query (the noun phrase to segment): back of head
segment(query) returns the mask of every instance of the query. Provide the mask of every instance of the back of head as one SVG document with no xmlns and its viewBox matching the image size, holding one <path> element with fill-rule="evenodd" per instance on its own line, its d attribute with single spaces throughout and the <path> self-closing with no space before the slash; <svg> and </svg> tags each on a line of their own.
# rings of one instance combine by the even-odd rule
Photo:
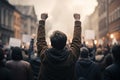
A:
<svg viewBox="0 0 120 80">
<path fill-rule="evenodd" d="M 102 50 L 103 49 L 99 48 L 96 50 L 96 55 L 102 55 L 103 53 L 102 54 Z"/>
<path fill-rule="evenodd" d="M 15 60 L 22 60 L 23 58 L 22 54 L 22 50 L 18 47 L 14 47 L 12 50 L 12 59 Z"/>
<path fill-rule="evenodd" d="M 86 47 L 82 47 L 81 49 L 80 47 L 80 54 L 81 58 L 88 58 L 89 52 L 89 51 Z"/>
<path fill-rule="evenodd" d="M 120 45 L 115 45 L 112 47 L 112 51 L 113 57 L 115 61 L 116 62 L 120 63 Z"/>
<path fill-rule="evenodd" d="M 66 44 L 67 38 L 67 36 L 62 32 L 58 31 L 54 31 L 50 38 L 51 43 L 52 47 L 59 50 L 64 48 Z"/>
<path fill-rule="evenodd" d="M 4 58 L 4 54 L 2 48 L 0 48 L 0 60 L 1 62 Z"/>
</svg>

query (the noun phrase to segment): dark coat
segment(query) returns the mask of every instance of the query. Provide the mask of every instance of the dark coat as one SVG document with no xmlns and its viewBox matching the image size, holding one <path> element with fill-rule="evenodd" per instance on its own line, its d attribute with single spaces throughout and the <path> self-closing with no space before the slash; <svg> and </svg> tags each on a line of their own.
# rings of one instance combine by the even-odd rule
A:
<svg viewBox="0 0 120 80">
<path fill-rule="evenodd" d="M 106 68 L 104 74 L 104 80 L 120 80 L 120 64 L 117 64 L 115 63 L 111 65 Z"/>
<path fill-rule="evenodd" d="M 2 65 L 0 61 L 0 80 L 12 80 L 12 76 L 10 70 L 6 68 L 3 64 Z"/>
<path fill-rule="evenodd" d="M 33 77 L 31 67 L 29 63 L 25 61 L 21 60 L 19 61 L 9 60 L 11 61 L 7 61 L 6 65 L 8 69 L 10 69 L 14 77 L 13 76 L 13 80 L 33 80 Z"/>
<path fill-rule="evenodd" d="M 79 49 L 81 42 L 81 23 L 80 21 L 76 21 L 75 23 L 74 32 L 73 40 L 71 44 L 70 48 L 66 48 L 65 46 L 65 48 L 61 50 L 57 50 L 53 48 L 48 49 L 47 44 L 45 40 L 45 23 L 44 21 L 40 21 L 40 24 L 38 30 L 37 39 L 37 43 L 38 55 L 40 55 L 41 59 L 41 67 L 39 76 L 39 80 L 74 80 L 74 69 L 75 63 L 78 57 L 80 52 L 79 51 L 80 47 Z"/>
<path fill-rule="evenodd" d="M 81 76 L 82 77 L 83 77 L 87 79 L 88 80 L 101 80 L 101 74 L 99 66 L 95 63 L 90 60 L 86 59 L 79 59 L 76 63 L 75 70 L 76 80 L 79 80 Z"/>
</svg>

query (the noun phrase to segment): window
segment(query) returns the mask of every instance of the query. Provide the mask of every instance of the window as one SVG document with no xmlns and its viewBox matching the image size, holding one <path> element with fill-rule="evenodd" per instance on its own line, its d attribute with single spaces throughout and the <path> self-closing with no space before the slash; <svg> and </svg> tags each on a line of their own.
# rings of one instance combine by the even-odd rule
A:
<svg viewBox="0 0 120 80">
<path fill-rule="evenodd" d="M 117 14 L 116 12 L 117 18 L 118 20 L 119 16 L 119 6 L 117 9 Z"/>
<path fill-rule="evenodd" d="M 3 23 L 5 26 L 5 9 L 3 9 Z"/>
<path fill-rule="evenodd" d="M 118 9 L 118 15 L 120 19 L 120 6 Z"/>
<path fill-rule="evenodd" d="M 4 24 L 4 12 L 2 11 L 4 11 L 2 7 L 1 12 L 1 24 Z"/>
<path fill-rule="evenodd" d="M 6 26 L 8 26 L 8 16 L 9 18 L 8 14 L 8 10 L 7 9 L 5 13 L 6 19 L 5 18 Z"/>
</svg>

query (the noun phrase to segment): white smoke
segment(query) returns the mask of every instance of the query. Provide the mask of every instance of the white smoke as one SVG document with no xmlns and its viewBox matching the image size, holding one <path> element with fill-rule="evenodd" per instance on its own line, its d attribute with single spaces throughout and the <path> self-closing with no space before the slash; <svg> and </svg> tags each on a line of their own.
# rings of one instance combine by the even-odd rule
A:
<svg viewBox="0 0 120 80">
<path fill-rule="evenodd" d="M 51 33 L 55 30 L 59 30 L 64 32 L 66 33 L 68 37 L 72 38 L 73 32 L 74 21 L 73 14 L 76 13 L 80 13 L 81 15 L 81 20 L 83 24 L 84 22 L 84 20 L 86 16 L 91 14 L 94 11 L 95 7 L 96 5 L 97 7 L 97 0 L 10 0 L 11 3 L 21 4 L 25 5 L 26 4 L 31 4 L 35 6 L 36 13 L 38 17 L 39 20 L 40 18 L 40 14 L 44 12 L 48 13 L 49 17 L 47 21 L 46 28 L 47 37 L 49 37 Z"/>
</svg>

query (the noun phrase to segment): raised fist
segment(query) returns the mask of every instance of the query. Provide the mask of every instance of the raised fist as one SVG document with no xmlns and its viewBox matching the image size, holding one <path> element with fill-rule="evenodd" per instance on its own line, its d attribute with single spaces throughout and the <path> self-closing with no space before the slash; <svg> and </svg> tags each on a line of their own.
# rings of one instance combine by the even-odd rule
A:
<svg viewBox="0 0 120 80">
<path fill-rule="evenodd" d="M 48 18 L 48 14 L 46 13 L 42 13 L 41 15 L 41 19 L 44 20 L 46 20 Z"/>
<path fill-rule="evenodd" d="M 76 20 L 80 20 L 80 14 L 76 13 L 73 15 L 75 20 L 78 21 Z"/>
</svg>

